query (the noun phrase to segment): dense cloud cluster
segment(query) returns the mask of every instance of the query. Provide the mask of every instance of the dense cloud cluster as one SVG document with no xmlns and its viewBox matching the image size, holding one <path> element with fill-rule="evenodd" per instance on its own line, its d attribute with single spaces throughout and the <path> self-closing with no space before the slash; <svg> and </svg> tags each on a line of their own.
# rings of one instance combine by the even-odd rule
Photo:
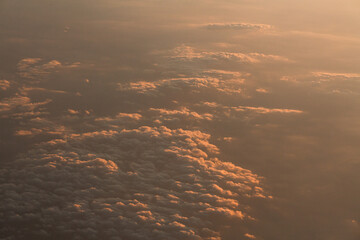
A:
<svg viewBox="0 0 360 240">
<path fill-rule="evenodd" d="M 165 127 L 153 128 L 144 126 L 137 129 L 116 131 L 101 131 L 82 134 L 74 134 L 62 139 L 56 139 L 42 144 L 1 171 L 1 181 L 0 190 L 2 194 L 1 203 L 1 227 L 0 232 L 4 239 L 62 239 L 70 237 L 76 239 L 221 239 L 221 228 L 234 221 L 245 222 L 254 220 L 250 213 L 251 198 L 268 198 L 259 184 L 259 177 L 251 172 L 227 162 L 222 162 L 215 157 L 218 152 L 217 147 L 209 143 L 209 135 L 201 132 L 178 129 L 172 130 Z"/>
<path fill-rule="evenodd" d="M 329 240 L 360 240 L 359 207 L 360 195 L 357 190 L 359 185 L 359 111 L 360 77 L 358 64 L 360 55 L 358 27 L 354 23 L 360 19 L 353 0 L 291 1 L 223 1 L 215 0 L 189 1 L 117 0 L 93 1 L 3 0 L 0 4 L 0 51 L 0 239 L 11 240 L 73 239 L 114 240 L 202 240 L 302 240 L 306 239 Z"/>
</svg>

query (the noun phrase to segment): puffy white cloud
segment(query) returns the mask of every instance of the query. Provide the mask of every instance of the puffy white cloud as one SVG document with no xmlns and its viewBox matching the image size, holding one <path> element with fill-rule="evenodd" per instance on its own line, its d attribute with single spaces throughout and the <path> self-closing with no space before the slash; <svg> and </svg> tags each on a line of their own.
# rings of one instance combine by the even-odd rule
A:
<svg viewBox="0 0 360 240">
<path fill-rule="evenodd" d="M 62 239 L 68 237 L 77 239 L 221 239 L 221 228 L 227 224 L 238 221 L 244 223 L 253 219 L 249 211 L 252 198 L 267 198 L 260 185 L 260 178 L 250 171 L 228 162 L 223 162 L 216 158 L 219 149 L 209 142 L 210 136 L 202 132 L 178 129 L 172 130 L 165 127 L 153 128 L 144 126 L 137 129 L 116 131 L 102 131 L 79 134 L 71 134 L 61 139 L 56 139 L 42 144 L 0 171 L 2 197 L 0 201 L 0 232 L 5 239 L 40 238 Z"/>
</svg>

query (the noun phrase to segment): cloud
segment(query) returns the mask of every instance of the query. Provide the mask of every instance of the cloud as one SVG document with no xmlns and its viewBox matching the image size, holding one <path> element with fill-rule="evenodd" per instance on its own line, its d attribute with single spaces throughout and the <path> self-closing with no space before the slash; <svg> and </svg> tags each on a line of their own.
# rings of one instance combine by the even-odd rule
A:
<svg viewBox="0 0 360 240">
<path fill-rule="evenodd" d="M 244 79 L 242 78 L 248 76 L 251 74 L 240 72 L 234 71 L 230 71 L 214 69 L 208 69 L 210 70 L 205 70 L 199 73 L 197 73 L 201 76 L 209 76 L 216 77 L 222 79 L 228 79 L 226 80 L 233 79 Z"/>
<path fill-rule="evenodd" d="M 69 133 L 70 133 L 70 130 L 66 127 L 53 121 L 49 120 L 45 118 L 38 117 L 34 117 L 24 123 L 23 124 L 23 128 L 25 129 L 17 130 L 15 133 L 16 136 L 33 136 L 41 134 L 44 135 L 53 135 L 64 136 Z"/>
<path fill-rule="evenodd" d="M 25 136 L 32 135 L 35 133 L 31 130 L 20 130 L 16 131 L 15 135 L 18 136 Z M 34 129 L 35 131 L 38 129 Z"/>
<path fill-rule="evenodd" d="M 256 237 L 254 235 L 247 233 L 243 235 L 249 239 L 256 239 Z"/>
<path fill-rule="evenodd" d="M 10 82 L 6 80 L 0 80 L 0 90 L 4 90 L 3 91 L 7 90 L 10 86 Z"/>
<path fill-rule="evenodd" d="M 115 116 L 118 118 L 121 118 L 135 120 L 140 120 L 142 117 L 142 115 L 138 113 L 119 113 Z"/>
<path fill-rule="evenodd" d="M 0 102 L 0 118 L 10 118 L 8 117 L 21 118 L 27 116 L 35 116 L 40 115 L 45 113 L 43 112 L 42 111 L 41 106 L 48 104 L 51 100 L 47 100 L 39 102 L 32 102 L 30 98 L 29 97 L 18 94 L 14 96 L 9 98 L 2 99 Z"/>
<path fill-rule="evenodd" d="M 263 24 L 244 23 L 212 23 L 214 24 L 209 24 L 205 26 L 207 29 L 212 30 L 245 30 L 258 31 L 271 29 L 272 27 L 271 25 Z"/>
<path fill-rule="evenodd" d="M 200 106 L 204 106 L 208 107 L 209 110 L 213 109 L 213 111 L 217 113 L 219 116 L 223 116 L 224 113 L 227 113 L 224 115 L 234 114 L 244 112 L 250 112 L 260 114 L 270 114 L 274 113 L 289 114 L 300 114 L 304 113 L 304 111 L 295 109 L 281 108 L 269 108 L 265 107 L 243 106 L 225 106 L 221 104 L 214 102 L 203 102 L 197 105 Z"/>
<path fill-rule="evenodd" d="M 103 126 L 112 127 L 118 128 L 120 124 L 121 125 L 126 124 L 126 126 L 130 126 L 128 125 L 136 123 L 135 124 L 143 118 L 143 117 L 141 114 L 137 113 L 119 113 L 114 117 L 101 117 L 95 118 L 95 122 L 97 123 L 101 123 Z"/>
<path fill-rule="evenodd" d="M 67 111 L 69 112 L 67 113 L 71 113 L 69 114 L 75 115 L 79 114 L 79 111 L 72 109 L 68 109 Z"/>
<path fill-rule="evenodd" d="M 189 46 L 185 45 L 181 45 L 170 51 L 171 55 L 169 56 L 170 60 L 175 60 L 179 62 L 189 61 L 194 62 L 202 61 L 206 62 L 213 61 L 231 61 L 245 63 L 259 63 L 265 61 L 282 61 L 287 62 L 290 60 L 285 57 L 280 56 L 276 55 L 270 55 L 259 53 L 248 53 L 228 52 L 214 51 L 216 52 L 210 51 L 199 51 Z"/>
<path fill-rule="evenodd" d="M 313 76 L 320 78 L 320 81 L 340 80 L 353 79 L 360 79 L 360 74 L 354 73 L 343 73 L 325 72 L 312 72 Z"/>
<path fill-rule="evenodd" d="M 159 80 L 152 82 L 148 82 L 142 81 L 126 83 L 118 83 L 118 90 L 123 91 L 130 91 L 135 92 L 141 94 L 146 94 L 151 95 L 160 93 L 165 93 L 169 90 L 180 91 L 178 90 L 191 92 L 210 89 L 215 91 L 220 92 L 227 94 L 238 94 L 242 92 L 241 88 L 243 83 L 242 79 L 237 80 L 237 79 L 225 81 L 221 80 L 217 78 L 209 77 L 185 77 L 181 78 L 174 78 Z"/>
<path fill-rule="evenodd" d="M 210 136 L 202 132 L 177 129 L 172 130 L 165 127 L 153 128 L 144 126 L 133 130 L 109 131 L 100 131 L 81 134 L 71 134 L 64 138 L 53 140 L 42 144 L 0 171 L 2 197 L 0 201 L 1 215 L 0 233 L 7 239 L 40 238 L 62 239 L 68 237 L 81 239 L 221 239 L 221 228 L 227 224 L 238 222 L 244 226 L 253 219 L 250 211 L 251 199 L 257 198 L 262 199 L 267 197 L 260 185 L 261 178 L 247 170 L 216 158 L 219 149 L 209 142 Z"/>
<path fill-rule="evenodd" d="M 79 66 L 80 64 L 81 63 L 77 62 L 70 64 L 63 64 L 57 60 L 52 60 L 48 62 L 43 62 L 42 58 L 25 58 L 20 61 L 17 66 L 19 73 L 20 76 L 26 78 L 38 80 L 38 78 L 44 77 L 53 72 L 55 72 L 61 69 L 71 68 L 75 68 Z"/>
<path fill-rule="evenodd" d="M 191 121 L 208 120 L 208 121 L 212 120 L 213 116 L 213 115 L 208 113 L 200 114 L 196 112 L 192 111 L 185 107 L 183 107 L 178 110 L 173 110 L 157 108 L 150 108 L 149 111 L 153 112 L 156 114 L 156 118 L 161 121 Z"/>
<path fill-rule="evenodd" d="M 273 108 L 259 107 L 243 106 L 239 106 L 234 108 L 232 108 L 236 111 L 242 111 L 247 110 L 262 114 L 275 113 L 295 113 L 299 114 L 304 112 L 301 110 L 292 109 L 280 108 Z"/>
<path fill-rule="evenodd" d="M 120 91 L 132 91 L 140 94 L 153 95 L 166 95 L 170 92 L 180 91 L 190 93 L 199 93 L 199 91 L 207 92 L 207 95 L 222 93 L 229 95 L 241 94 L 246 97 L 248 93 L 244 90 L 253 85 L 245 83 L 252 75 L 244 71 L 239 71 L 239 63 L 242 70 L 241 66 L 272 62 L 289 62 L 290 60 L 282 56 L 259 53 L 247 53 L 216 51 L 203 51 L 184 44 L 168 51 L 158 51 L 155 55 L 159 55 L 161 60 L 155 65 L 162 70 L 163 76 L 159 79 L 152 81 L 139 80 L 126 83 L 122 82 L 118 84 Z M 251 73 L 254 70 L 248 69 Z"/>
<path fill-rule="evenodd" d="M 292 63 L 293 61 L 284 56 L 254 52 L 238 52 L 230 51 L 208 50 L 199 49 L 183 44 L 167 51 L 153 52 L 160 57 L 157 67 L 163 70 L 165 76 L 176 77 L 200 77 L 202 76 L 225 77 L 229 78 L 232 74 L 232 78 L 243 78 L 248 76 L 252 73 L 254 73 L 255 68 L 266 68 L 270 65 L 282 63 Z"/>
<path fill-rule="evenodd" d="M 235 139 L 232 137 L 223 137 L 222 140 L 226 142 L 231 142 Z"/>
<path fill-rule="evenodd" d="M 27 95 L 27 93 L 32 91 L 39 92 L 55 93 L 60 94 L 66 94 L 67 92 L 59 90 L 48 89 L 39 87 L 32 87 L 26 86 L 22 86 L 19 90 L 20 93 L 24 95 Z"/>
<path fill-rule="evenodd" d="M 333 94 L 337 95 L 341 94 L 343 95 L 352 96 L 350 95 L 356 96 L 360 94 L 360 89 L 359 84 L 360 78 L 360 74 L 356 73 L 342 72 L 336 72 L 318 71 L 316 72 L 312 72 L 308 74 L 300 75 L 293 77 L 288 80 L 295 83 L 300 84 L 307 87 L 316 89 L 316 91 L 328 94 Z M 288 78 L 283 78 L 286 80 Z"/>
<path fill-rule="evenodd" d="M 266 89 L 262 88 L 258 88 L 254 91 L 261 93 L 267 93 L 270 92 Z"/>
</svg>

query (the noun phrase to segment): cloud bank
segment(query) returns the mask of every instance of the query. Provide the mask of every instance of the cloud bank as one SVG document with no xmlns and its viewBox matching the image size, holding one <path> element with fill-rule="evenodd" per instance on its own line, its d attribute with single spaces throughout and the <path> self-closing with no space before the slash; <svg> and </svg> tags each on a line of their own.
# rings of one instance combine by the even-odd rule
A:
<svg viewBox="0 0 360 240">
<path fill-rule="evenodd" d="M 4 239 L 62 239 L 70 237 L 76 239 L 221 239 L 221 229 L 228 224 L 241 221 L 243 227 L 254 220 L 250 210 L 253 198 L 264 199 L 269 198 L 261 187 L 259 177 L 250 171 L 227 162 L 223 162 L 216 158 L 219 149 L 209 142 L 210 135 L 197 131 L 150 127 L 143 126 L 137 129 L 116 131 L 100 131 L 73 135 L 43 143 L 2 170 L 1 181 L 0 189 L 2 193 L 1 204 L 0 232 Z M 244 234 L 248 234 L 245 226 Z"/>
</svg>

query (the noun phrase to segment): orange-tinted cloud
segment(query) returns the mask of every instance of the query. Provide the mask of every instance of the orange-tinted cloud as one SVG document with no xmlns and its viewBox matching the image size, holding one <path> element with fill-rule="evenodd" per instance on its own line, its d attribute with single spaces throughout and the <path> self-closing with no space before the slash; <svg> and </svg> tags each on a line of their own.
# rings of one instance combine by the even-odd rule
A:
<svg viewBox="0 0 360 240">
<path fill-rule="evenodd" d="M 4 218 L 0 219 L 1 224 L 13 237 L 19 237 L 23 234 L 33 234 L 40 231 L 47 237 L 69 231 L 83 239 L 102 237 L 107 238 L 116 237 L 138 239 L 168 239 L 172 238 L 209 239 L 220 239 L 222 225 L 235 221 L 248 221 L 252 219 L 248 212 L 248 199 L 257 198 L 261 195 L 266 195 L 259 184 L 260 178 L 250 171 L 227 162 L 223 162 L 216 158 L 219 149 L 209 142 L 210 135 L 197 131 L 178 129 L 171 130 L 165 127 L 153 128 L 144 126 L 137 129 L 117 131 L 103 131 L 81 134 L 71 134 L 64 138 L 43 143 L 2 171 L 11 173 L 8 183 L 0 186 L 3 196 L 0 201 L 5 211 Z M 17 230 L 18 224 L 31 220 L 36 218 L 39 224 L 30 229 Z M 107 221 L 107 225 L 93 224 Z M 36 206 L 43 206 L 40 211 Z M 25 131 L 18 133 L 27 135 Z M 21 165 L 21 171 L 16 169 Z"/>
</svg>

